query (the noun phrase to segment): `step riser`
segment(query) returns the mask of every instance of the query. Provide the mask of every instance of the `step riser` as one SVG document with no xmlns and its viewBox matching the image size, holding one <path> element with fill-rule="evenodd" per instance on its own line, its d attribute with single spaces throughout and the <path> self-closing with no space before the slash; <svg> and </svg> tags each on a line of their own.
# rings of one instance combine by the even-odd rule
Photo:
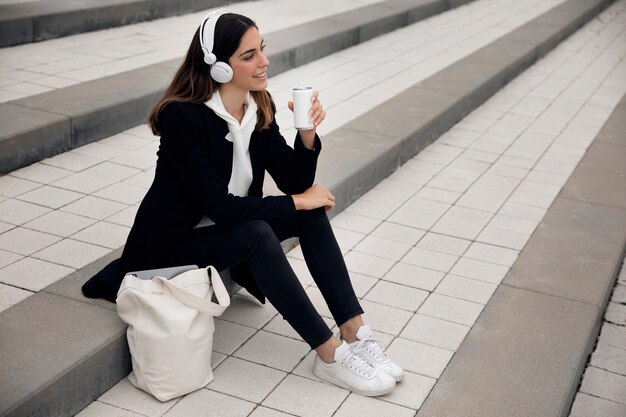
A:
<svg viewBox="0 0 626 417">
<path fill-rule="evenodd" d="M 145 122 L 148 112 L 161 95 L 180 61 L 176 59 L 162 63 L 74 86 L 13 101 L 0 106 L 0 131 L 0 175 L 76 147 L 104 138 Z M 446 1 L 437 0 L 418 5 L 403 6 L 404 1 L 394 0 L 385 4 L 396 6 L 384 9 L 379 4 L 341 14 L 333 18 L 323 19 L 270 34 L 265 37 L 267 42 L 274 49 L 268 58 L 272 63 L 268 74 L 275 75 L 360 43 L 372 38 L 434 15 L 450 6 Z M 27 118 L 21 123 L 10 115 L 31 110 L 45 113 L 54 121 L 48 125 L 34 124 Z M 129 92 L 133 92 L 133 102 L 119 102 Z M 456 2 L 465 4 L 470 0 Z"/>
</svg>

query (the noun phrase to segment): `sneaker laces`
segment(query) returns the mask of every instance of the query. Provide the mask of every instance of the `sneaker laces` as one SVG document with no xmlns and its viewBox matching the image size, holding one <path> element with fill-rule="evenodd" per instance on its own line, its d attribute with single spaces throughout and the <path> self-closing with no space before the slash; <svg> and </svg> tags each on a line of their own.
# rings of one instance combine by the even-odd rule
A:
<svg viewBox="0 0 626 417">
<path fill-rule="evenodd" d="M 354 347 L 353 346 L 353 351 L 358 354 L 363 351 L 367 352 L 374 357 L 377 361 L 382 363 L 385 362 L 390 361 L 390 359 L 384 351 L 380 344 L 375 338 L 371 337 L 367 337 L 362 340 L 358 341 Z"/>
<path fill-rule="evenodd" d="M 351 350 L 348 350 L 342 359 L 342 362 L 346 364 L 349 368 L 364 376 L 368 378 L 372 377 L 376 370 L 369 362 L 357 353 Z"/>
</svg>

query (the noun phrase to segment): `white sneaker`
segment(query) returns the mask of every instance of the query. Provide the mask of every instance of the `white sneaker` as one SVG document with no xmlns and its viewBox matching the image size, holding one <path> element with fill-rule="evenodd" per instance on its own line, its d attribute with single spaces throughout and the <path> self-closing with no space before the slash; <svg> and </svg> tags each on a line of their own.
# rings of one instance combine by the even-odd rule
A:
<svg viewBox="0 0 626 417">
<path fill-rule="evenodd" d="M 356 335 L 357 339 L 358 340 L 349 344 L 350 348 L 356 353 L 368 361 L 372 366 L 381 371 L 392 376 L 395 381 L 399 382 L 403 380 L 404 376 L 404 372 L 402 368 L 390 359 L 376 339 L 374 339 L 369 325 L 364 325 L 359 328 Z"/>
<path fill-rule="evenodd" d="M 334 356 L 335 362 L 331 363 L 326 363 L 318 356 L 315 357 L 313 372 L 320 379 L 365 396 L 377 396 L 386 394 L 392 391 L 395 386 L 395 380 L 389 375 L 379 371 L 371 365 L 363 358 L 353 351 L 345 341 L 340 346 L 336 348 Z"/>
</svg>

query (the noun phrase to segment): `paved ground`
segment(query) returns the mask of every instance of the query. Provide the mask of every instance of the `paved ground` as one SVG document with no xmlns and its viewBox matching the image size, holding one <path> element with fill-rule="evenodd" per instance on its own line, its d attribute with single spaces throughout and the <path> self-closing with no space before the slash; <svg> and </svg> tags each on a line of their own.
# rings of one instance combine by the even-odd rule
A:
<svg viewBox="0 0 626 417">
<path fill-rule="evenodd" d="M 581 386 L 575 399 L 570 417 L 585 417 L 589 416 L 618 417 L 626 416 L 626 260 L 622 265 L 620 274 L 604 318 L 597 346 L 585 371 Z"/>
<path fill-rule="evenodd" d="M 311 374 L 312 352 L 286 325 L 271 306 L 259 306 L 244 294 L 233 297 L 233 307 L 218 321 L 214 359 L 216 379 L 208 388 L 163 405 L 131 387 L 126 378 L 78 415 L 83 416 L 201 416 L 219 401 L 218 416 L 343 415 L 414 416 L 539 222 L 617 102 L 626 91 L 626 35 L 626 0 L 617 2 L 409 162 L 332 220 L 369 323 L 392 354 L 410 373 L 391 396 L 371 400 L 322 383 Z M 138 203 L 150 180 L 156 142 L 142 126 L 0 177 L 0 291 L 3 309 L 123 244 Z M 303 79 L 312 79 L 329 107 L 329 119 L 323 128 L 328 132 L 461 57 L 559 2 L 479 1 L 278 76 L 270 82 L 270 90 L 282 101 L 289 86 Z M 330 318 L 296 248 L 288 255 L 319 312 Z M 293 136 L 289 115 L 283 110 L 278 116 L 285 135 Z M 419 53 L 405 54 L 409 44 Z M 621 314 L 618 307 L 612 307 L 613 314 Z"/>
</svg>

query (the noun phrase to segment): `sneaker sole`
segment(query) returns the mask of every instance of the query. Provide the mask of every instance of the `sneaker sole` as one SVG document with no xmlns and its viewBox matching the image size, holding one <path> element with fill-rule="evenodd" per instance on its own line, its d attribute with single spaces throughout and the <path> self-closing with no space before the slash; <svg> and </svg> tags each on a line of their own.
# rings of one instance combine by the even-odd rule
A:
<svg viewBox="0 0 626 417">
<path fill-rule="evenodd" d="M 364 396 L 381 396 L 390 393 L 395 387 L 395 385 L 387 389 L 375 390 L 368 390 L 366 391 L 355 388 L 352 388 L 342 381 L 336 379 L 315 367 L 313 369 L 313 374 L 322 380 L 348 390 Z"/>
</svg>

